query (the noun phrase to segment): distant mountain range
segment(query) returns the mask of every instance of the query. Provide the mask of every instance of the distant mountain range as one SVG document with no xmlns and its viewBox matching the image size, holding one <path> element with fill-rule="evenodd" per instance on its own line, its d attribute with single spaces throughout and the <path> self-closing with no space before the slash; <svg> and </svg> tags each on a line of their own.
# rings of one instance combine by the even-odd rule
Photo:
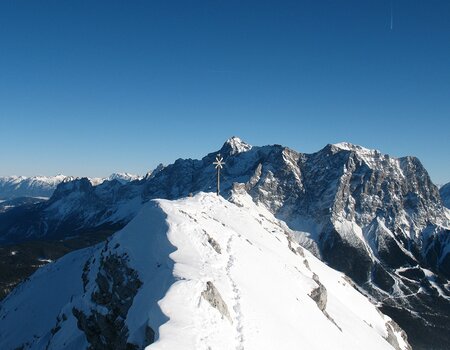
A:
<svg viewBox="0 0 450 350">
<path fill-rule="evenodd" d="M 32 177 L 18 176 L 0 177 L 0 200 L 7 200 L 22 197 L 42 197 L 47 198 L 51 196 L 58 185 L 63 182 L 68 182 L 77 178 L 60 174 L 60 175 L 53 176 L 34 176 Z M 124 173 L 115 173 L 106 178 L 91 178 L 89 179 L 93 185 L 97 185 L 107 181 L 116 180 L 123 184 L 128 182 L 142 179 L 141 176 Z"/>
<path fill-rule="evenodd" d="M 378 151 L 347 143 L 330 144 L 313 154 L 301 153 L 280 145 L 253 147 L 235 137 L 227 140 L 220 150 L 210 153 L 200 160 L 178 159 L 173 164 L 159 168 L 144 178 L 129 182 L 105 181 L 95 186 L 87 177 L 60 182 L 49 201 L 38 204 L 14 208 L 0 215 L 0 241 L 5 245 L 39 239 L 55 240 L 92 235 L 101 230 L 116 230 L 128 224 L 148 201 L 157 198 L 176 199 L 200 192 L 215 192 L 215 171 L 212 163 L 219 152 L 223 156 L 226 164 L 222 172 L 222 195 L 227 198 L 237 191 L 247 193 L 257 205 L 270 211 L 275 217 L 288 225 L 296 242 L 308 249 L 330 266 L 343 272 L 355 282 L 358 289 L 395 320 L 406 331 L 414 349 L 450 349 L 450 212 L 445 206 L 445 186 L 439 191 L 418 159 L 414 157 L 395 158 Z"/>
</svg>

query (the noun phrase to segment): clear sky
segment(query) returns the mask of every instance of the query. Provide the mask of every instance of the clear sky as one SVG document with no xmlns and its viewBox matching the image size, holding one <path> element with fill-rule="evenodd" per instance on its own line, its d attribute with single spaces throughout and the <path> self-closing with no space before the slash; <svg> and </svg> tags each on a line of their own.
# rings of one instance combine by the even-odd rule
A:
<svg viewBox="0 0 450 350">
<path fill-rule="evenodd" d="M 347 141 L 397 156 L 414 155 L 419 157 L 437 183 L 450 182 L 450 0 L 361 0 L 259 1 L 207 0 L 203 1 L 71 0 L 1 0 L 0 5 L 0 175 L 50 175 L 58 173 L 80 176 L 105 176 L 112 172 L 123 171 L 142 174 L 161 162 L 167 164 L 178 158 L 198 158 L 219 148 L 226 139 L 235 134 L 253 145 L 282 144 L 302 152 L 315 152 L 328 143 Z"/>
</svg>

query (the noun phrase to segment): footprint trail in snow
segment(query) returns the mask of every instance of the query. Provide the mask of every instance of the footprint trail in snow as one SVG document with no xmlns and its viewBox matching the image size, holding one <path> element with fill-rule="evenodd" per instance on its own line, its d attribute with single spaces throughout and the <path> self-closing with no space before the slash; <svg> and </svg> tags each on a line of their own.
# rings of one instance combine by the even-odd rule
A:
<svg viewBox="0 0 450 350">
<path fill-rule="evenodd" d="M 241 310 L 240 297 L 241 299 L 240 292 L 233 278 L 232 279 L 231 271 L 234 265 L 235 259 L 232 254 L 232 250 L 233 234 L 231 234 L 228 240 L 226 250 L 229 256 L 228 262 L 226 267 L 227 275 L 230 281 L 232 289 L 234 302 L 233 309 L 234 310 L 237 324 L 236 325 L 236 350 L 243 350 L 244 348 L 243 320 L 243 315 Z"/>
</svg>

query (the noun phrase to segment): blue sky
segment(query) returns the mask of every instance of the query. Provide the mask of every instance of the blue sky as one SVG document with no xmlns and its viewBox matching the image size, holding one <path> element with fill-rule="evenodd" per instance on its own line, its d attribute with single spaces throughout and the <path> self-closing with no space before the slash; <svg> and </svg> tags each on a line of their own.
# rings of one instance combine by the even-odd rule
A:
<svg viewBox="0 0 450 350">
<path fill-rule="evenodd" d="M 63 173 L 68 175 L 105 176 L 114 171 L 127 171 L 141 174 L 161 163 L 169 163 L 180 157 L 198 158 L 219 148 L 228 137 L 236 135 L 254 145 L 281 143 L 302 152 L 315 152 L 328 143 L 348 141 L 397 156 L 414 155 L 419 157 L 437 183 L 450 182 L 450 4 L 449 0 L 249 1 L 116 1 L 4 0 L 0 5 L 0 175 L 26 175 Z"/>
</svg>

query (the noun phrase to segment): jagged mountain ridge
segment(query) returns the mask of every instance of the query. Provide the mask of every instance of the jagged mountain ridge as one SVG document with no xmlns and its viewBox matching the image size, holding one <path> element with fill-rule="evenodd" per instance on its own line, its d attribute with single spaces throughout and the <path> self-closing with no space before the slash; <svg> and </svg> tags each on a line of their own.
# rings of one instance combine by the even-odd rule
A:
<svg viewBox="0 0 450 350">
<path fill-rule="evenodd" d="M 0 177 L 0 200 L 8 200 L 23 197 L 42 197 L 47 198 L 51 197 L 54 191 L 59 184 L 63 182 L 69 182 L 74 180 L 77 178 L 60 174 L 55 176 L 34 176 L 30 177 L 22 176 L 14 176 Z M 124 184 L 133 181 L 142 179 L 142 177 L 140 176 L 127 173 L 112 173 L 109 177 L 103 178 L 93 178 L 89 179 L 93 185 L 98 185 L 106 181 L 116 180 Z"/>
<path fill-rule="evenodd" d="M 60 260 L 41 269 L 5 299 L 0 308 L 0 347 L 6 349 L 18 348 L 29 349 L 165 349 L 245 349 L 250 350 L 307 348 L 312 349 L 410 349 L 404 332 L 388 317 L 382 314 L 361 294 L 356 291 L 346 276 L 331 269 L 292 240 L 292 232 L 263 207 L 255 204 L 245 191 L 235 191 L 231 203 L 213 194 L 199 193 L 195 197 L 175 201 L 159 200 L 147 203 L 129 224 L 105 243 L 68 254 Z"/>
<path fill-rule="evenodd" d="M 413 157 L 395 158 L 351 144 L 328 145 L 317 153 L 303 154 L 279 145 L 252 147 L 237 138 L 232 138 L 226 142 L 220 150 L 209 154 L 201 160 L 181 159 L 142 180 L 123 185 L 114 181 L 94 187 L 86 178 L 61 184 L 47 203 L 35 207 L 29 211 L 11 211 L 0 216 L 0 236 L 4 241 L 40 237 L 60 238 L 68 234 L 80 234 L 94 227 L 121 227 L 131 220 L 144 203 L 153 198 L 175 199 L 200 191 L 214 191 L 214 169 L 211 165 L 217 153 L 221 153 L 226 161 L 222 182 L 224 195 L 228 196 L 234 184 L 239 182 L 256 203 L 263 205 L 294 229 L 296 240 L 313 251 L 331 266 L 344 272 L 357 282 L 360 288 L 410 332 L 413 345 L 418 349 L 425 348 L 447 349 L 450 343 L 449 335 L 449 256 L 448 211 L 444 208 L 438 191 L 418 159 Z"/>
<path fill-rule="evenodd" d="M 251 147 L 232 138 L 219 152 L 224 155 L 226 163 L 222 184 L 224 193 L 228 193 L 234 182 L 245 183 L 249 192 L 256 201 L 261 201 L 278 216 L 301 231 L 302 225 L 313 222 L 313 226 L 304 231 L 319 231 L 332 222 L 343 220 L 353 221 L 360 226 L 378 225 L 373 219 L 383 219 L 391 231 L 401 231 L 400 239 L 411 240 L 414 244 L 428 247 L 427 238 L 420 235 L 427 227 L 447 227 L 448 221 L 437 190 L 430 180 L 426 171 L 415 157 L 397 159 L 355 146 L 351 149 L 337 145 L 329 145 L 319 152 L 310 155 L 302 154 L 281 146 Z M 36 230 L 36 236 L 52 235 L 72 218 L 76 218 L 80 227 L 88 227 L 111 222 L 127 222 L 135 215 L 141 203 L 153 198 L 178 198 L 203 190 L 214 190 L 214 170 L 211 165 L 217 151 L 200 160 L 180 159 L 148 178 L 125 185 L 112 181 L 94 187 L 87 178 L 66 182 L 59 186 L 50 200 L 39 209 L 45 214 Z M 52 220 L 58 221 L 54 225 L 56 230 L 52 230 Z M 5 230 L 0 230 L 0 235 L 5 237 Z M 373 186 L 369 189 L 367 184 L 372 182 Z M 16 234 L 14 239 L 21 239 Z"/>
</svg>

